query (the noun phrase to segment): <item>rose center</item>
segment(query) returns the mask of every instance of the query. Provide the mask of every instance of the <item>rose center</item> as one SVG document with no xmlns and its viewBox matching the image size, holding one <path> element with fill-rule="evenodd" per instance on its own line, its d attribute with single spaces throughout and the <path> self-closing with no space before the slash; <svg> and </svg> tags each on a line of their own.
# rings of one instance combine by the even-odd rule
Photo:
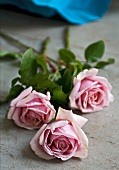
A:
<svg viewBox="0 0 119 170">
<path fill-rule="evenodd" d="M 40 116 L 38 118 L 35 112 L 33 111 L 29 111 L 25 116 L 26 121 L 30 124 L 34 125 L 38 125 L 41 121 L 42 120 Z"/>
<path fill-rule="evenodd" d="M 58 147 L 60 150 L 64 150 L 66 147 L 67 146 L 65 141 L 63 140 L 61 141 L 59 141 L 58 146 Z"/>
</svg>

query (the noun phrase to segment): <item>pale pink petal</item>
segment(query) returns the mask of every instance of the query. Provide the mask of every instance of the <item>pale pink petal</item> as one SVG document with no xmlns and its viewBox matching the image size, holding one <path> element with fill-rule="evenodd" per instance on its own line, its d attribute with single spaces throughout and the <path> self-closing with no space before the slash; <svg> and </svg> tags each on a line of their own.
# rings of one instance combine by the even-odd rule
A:
<svg viewBox="0 0 119 170">
<path fill-rule="evenodd" d="M 15 109 L 15 107 L 10 107 L 10 109 L 7 116 L 7 119 L 12 119 Z"/>
<path fill-rule="evenodd" d="M 44 105 L 45 105 L 49 108 L 51 108 L 49 109 L 55 112 L 53 113 L 56 113 L 56 109 L 55 111 L 53 104 L 52 106 L 51 103 L 49 101 L 45 100 L 43 100 Z"/>
<path fill-rule="evenodd" d="M 21 112 L 22 114 L 21 109 L 23 108 L 16 108 L 14 114 L 12 118 L 14 120 L 15 124 L 21 127 L 25 127 L 26 129 L 26 125 L 22 122 L 20 116 L 21 118 Z"/>
<path fill-rule="evenodd" d="M 113 102 L 114 101 L 114 97 L 109 91 L 108 94 L 108 100 L 105 101 L 105 105 L 103 106 L 109 106 L 110 102 Z"/>
<path fill-rule="evenodd" d="M 86 69 L 81 72 L 77 75 L 77 79 L 80 81 L 87 77 L 94 76 L 96 76 L 98 72 L 98 69 L 93 68 L 89 70 Z"/>
<path fill-rule="evenodd" d="M 38 98 L 36 97 L 38 96 L 33 93 L 30 94 L 23 99 L 18 101 L 16 105 L 18 107 L 23 107 L 27 105 L 27 103 L 36 98 Z M 34 102 L 34 104 L 35 104 L 35 103 Z"/>
<path fill-rule="evenodd" d="M 43 148 L 41 144 L 40 146 L 39 139 L 40 138 L 41 138 L 41 135 L 45 129 L 47 125 L 45 123 L 35 135 L 31 141 L 30 144 L 31 148 L 35 153 L 35 154 L 41 158 L 48 160 L 55 158 L 56 157 L 49 155 Z M 42 139 L 43 141 L 44 139 L 45 138 Z"/>
<path fill-rule="evenodd" d="M 66 121 L 62 121 L 54 122 L 50 124 L 48 124 L 46 128 L 41 135 L 40 141 L 39 139 L 39 141 L 41 145 L 43 141 L 42 141 L 44 134 L 47 129 L 50 129 L 51 133 L 54 133 L 54 130 L 57 128 L 64 126 L 68 124 L 68 121 L 64 120 Z"/>
<path fill-rule="evenodd" d="M 39 99 L 43 100 L 43 103 L 45 100 L 45 103 L 48 99 L 49 101 L 50 95 L 48 91 L 48 96 L 44 95 L 46 94 L 39 93 L 35 91 L 32 91 L 32 93 L 28 95 L 28 96 L 21 100 L 19 100 L 16 106 L 19 107 L 23 107 L 24 106 L 30 101 L 34 99 L 40 98 Z M 34 104 L 35 104 L 35 103 L 34 102 Z"/>
<path fill-rule="evenodd" d="M 78 83 L 76 83 L 71 92 L 70 96 L 69 97 L 70 103 L 69 104 L 71 108 L 78 108 L 76 104 L 76 103 L 75 99 L 79 90 L 80 86 L 80 82 Z"/>
<path fill-rule="evenodd" d="M 49 93 L 48 91 L 46 95 L 42 93 L 38 92 L 37 93 L 34 89 L 32 93 L 35 95 L 39 98 L 44 99 L 49 101 L 50 99 L 50 91 Z"/>
<path fill-rule="evenodd" d="M 93 77 L 91 77 L 91 79 L 96 81 L 102 84 L 107 87 L 109 91 L 113 88 L 112 87 L 108 81 L 105 77 L 97 76 Z"/>
<path fill-rule="evenodd" d="M 54 130 L 53 135 L 58 135 L 56 136 L 60 135 L 59 136 L 63 135 L 65 137 L 76 139 L 77 139 L 77 135 L 75 133 L 72 125 L 71 125 L 65 120 L 62 121 L 61 119 L 60 122 L 66 121 L 67 124 L 64 126 L 59 127 L 57 128 L 56 126 L 55 132 Z M 57 126 L 58 123 L 59 122 L 55 122 Z"/>
<path fill-rule="evenodd" d="M 59 107 L 57 115 L 56 120 L 68 120 L 69 122 L 73 122 L 79 126 L 82 127 L 88 120 L 85 118 L 81 116 L 74 114 L 73 113 L 70 109 L 70 111 L 68 110 L 63 109 L 60 107 Z"/>
<path fill-rule="evenodd" d="M 18 97 L 11 101 L 10 106 L 14 106 L 21 100 L 27 96 L 32 92 L 32 87 L 30 85 L 30 87 L 24 90 Z"/>
<path fill-rule="evenodd" d="M 76 151 L 74 156 L 77 157 L 82 158 L 86 158 L 88 154 L 88 139 L 84 132 L 83 131 L 80 127 L 74 124 L 74 127 L 76 131 L 76 135 L 77 134 L 79 138 L 80 146 L 78 150 Z"/>
</svg>

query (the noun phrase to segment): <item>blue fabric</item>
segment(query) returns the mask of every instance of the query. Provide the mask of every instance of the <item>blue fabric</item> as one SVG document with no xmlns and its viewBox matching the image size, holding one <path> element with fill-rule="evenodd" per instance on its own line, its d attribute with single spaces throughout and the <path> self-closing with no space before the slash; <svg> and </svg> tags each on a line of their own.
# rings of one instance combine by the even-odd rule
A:
<svg viewBox="0 0 119 170">
<path fill-rule="evenodd" d="M 100 19 L 105 13 L 107 10 L 111 2 L 111 0 L 0 0 L 0 4 L 7 4 L 14 5 L 20 8 L 33 13 L 39 14 L 46 17 L 51 17 L 58 13 L 64 18 L 71 23 L 76 24 L 84 24 L 91 21 Z"/>
</svg>

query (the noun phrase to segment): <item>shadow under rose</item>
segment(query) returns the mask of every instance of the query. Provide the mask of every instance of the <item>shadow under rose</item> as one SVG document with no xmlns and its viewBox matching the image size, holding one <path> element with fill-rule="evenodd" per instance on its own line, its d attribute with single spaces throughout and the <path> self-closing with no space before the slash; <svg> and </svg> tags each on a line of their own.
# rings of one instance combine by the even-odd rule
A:
<svg viewBox="0 0 119 170">
<path fill-rule="evenodd" d="M 41 161 L 45 163 L 47 162 L 53 164 L 51 163 L 56 163 L 54 164 L 59 163 L 57 164 L 64 162 L 62 160 L 57 158 L 49 160 L 46 160 L 41 158 L 36 155 L 35 154 L 30 147 L 30 145 L 27 145 L 23 150 L 22 148 L 21 153 L 24 158 L 31 159 L 32 160 L 41 162 Z"/>
<path fill-rule="evenodd" d="M 41 162 L 51 164 L 60 164 L 58 163 L 62 164 L 61 163 L 63 164 L 65 162 L 70 161 L 70 159 L 66 161 L 62 161 L 61 159 L 56 158 L 49 160 L 43 159 L 39 157 L 36 155 L 35 154 L 30 147 L 30 145 L 28 145 L 23 149 L 21 150 L 21 154 L 23 158 L 25 158 L 30 159 L 35 161 L 39 161 L 39 164 Z M 79 158 L 73 157 L 71 158 L 73 162 L 76 161 L 81 161 L 81 159 Z"/>
<path fill-rule="evenodd" d="M 14 124 L 13 120 L 9 120 L 5 117 L 7 116 L 4 117 L 0 119 L 1 123 L 1 131 L 9 132 L 10 130 L 14 130 L 21 131 L 21 128 L 19 127 L 15 124 Z"/>
</svg>

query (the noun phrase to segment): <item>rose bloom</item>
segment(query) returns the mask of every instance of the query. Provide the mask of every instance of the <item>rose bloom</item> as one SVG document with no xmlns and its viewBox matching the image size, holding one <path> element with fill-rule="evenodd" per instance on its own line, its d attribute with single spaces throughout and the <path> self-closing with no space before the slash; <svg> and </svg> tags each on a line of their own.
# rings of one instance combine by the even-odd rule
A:
<svg viewBox="0 0 119 170">
<path fill-rule="evenodd" d="M 82 130 L 81 128 L 87 121 L 88 120 L 80 116 L 73 114 L 72 111 L 65 110 L 61 108 L 59 108 L 55 122 L 48 124 L 44 124 L 38 131 L 30 143 L 32 149 L 35 153 L 37 155 L 42 158 L 47 159 L 52 159 L 56 157 L 61 159 L 63 160 L 67 160 L 71 158 L 72 157 L 86 158 L 87 157 L 88 149 L 88 140 L 85 134 Z"/>
<path fill-rule="evenodd" d="M 50 94 L 51 93 L 47 92 L 47 95 L 40 93 L 39 93 L 34 90 L 32 92 L 32 87 L 29 87 L 21 93 L 18 97 L 13 100 L 12 101 L 10 105 L 10 110 L 9 110 L 7 118 L 9 119 L 13 119 L 15 123 L 15 124 L 19 126 L 30 130 L 35 129 L 39 129 L 44 123 L 48 123 L 54 117 L 56 112 L 53 106 L 50 102 Z"/>
<path fill-rule="evenodd" d="M 73 88 L 69 97 L 70 103 L 70 107 L 74 109 L 78 109 L 85 113 L 88 112 L 93 112 L 101 110 L 104 106 L 108 106 L 110 105 L 108 104 L 114 100 L 113 96 L 110 92 L 112 88 L 107 79 L 103 77 L 97 76 L 96 76 L 98 72 L 98 69 L 93 68 L 89 70 L 86 69 L 78 74 L 77 77 L 74 78 Z"/>
</svg>

